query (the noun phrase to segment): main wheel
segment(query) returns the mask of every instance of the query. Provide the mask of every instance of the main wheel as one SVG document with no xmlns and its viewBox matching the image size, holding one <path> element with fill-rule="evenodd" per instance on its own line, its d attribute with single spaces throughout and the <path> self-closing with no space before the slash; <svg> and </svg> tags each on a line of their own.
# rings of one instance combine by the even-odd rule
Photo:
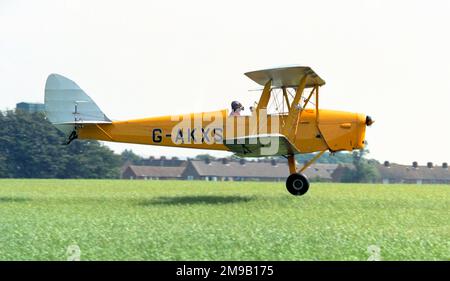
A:
<svg viewBox="0 0 450 281">
<path fill-rule="evenodd" d="M 289 192 L 293 195 L 298 196 L 300 196 L 304 194 L 308 191 L 309 187 L 309 182 L 305 175 L 297 173 L 294 173 L 289 176 L 286 181 L 286 187 Z"/>
</svg>

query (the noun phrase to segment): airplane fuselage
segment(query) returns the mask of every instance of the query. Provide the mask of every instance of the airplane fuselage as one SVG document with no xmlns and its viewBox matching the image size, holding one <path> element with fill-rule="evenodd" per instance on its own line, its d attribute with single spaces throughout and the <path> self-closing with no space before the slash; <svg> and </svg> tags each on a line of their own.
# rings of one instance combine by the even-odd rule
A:
<svg viewBox="0 0 450 281">
<path fill-rule="evenodd" d="M 92 139 L 108 141 L 152 145 L 217 150 L 230 150 L 226 144 L 226 140 L 255 135 L 277 133 L 288 136 L 293 133 L 292 143 L 300 154 L 326 150 L 335 151 L 345 150 L 349 151 L 364 147 L 364 142 L 366 123 L 366 116 L 362 114 L 339 111 L 320 109 L 318 119 L 314 109 L 304 109 L 297 123 L 297 128 L 286 127 L 287 114 L 266 115 L 266 118 L 258 118 L 254 116 L 244 116 L 230 117 L 226 110 L 219 111 L 167 116 L 121 121 L 115 121 L 110 124 L 84 125 L 78 129 L 78 138 L 83 139 Z"/>
</svg>

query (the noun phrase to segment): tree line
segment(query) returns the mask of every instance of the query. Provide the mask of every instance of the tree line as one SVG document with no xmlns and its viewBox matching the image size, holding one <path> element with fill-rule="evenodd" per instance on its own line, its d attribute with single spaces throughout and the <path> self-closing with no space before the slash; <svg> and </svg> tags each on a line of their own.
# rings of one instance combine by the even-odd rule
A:
<svg viewBox="0 0 450 281">
<path fill-rule="evenodd" d="M 68 145 L 62 145 L 64 138 L 63 134 L 47 121 L 42 113 L 31 113 L 18 110 L 0 113 L 0 178 L 118 178 L 120 169 L 120 156 L 115 154 L 112 150 L 96 141 L 76 141 Z"/>
</svg>

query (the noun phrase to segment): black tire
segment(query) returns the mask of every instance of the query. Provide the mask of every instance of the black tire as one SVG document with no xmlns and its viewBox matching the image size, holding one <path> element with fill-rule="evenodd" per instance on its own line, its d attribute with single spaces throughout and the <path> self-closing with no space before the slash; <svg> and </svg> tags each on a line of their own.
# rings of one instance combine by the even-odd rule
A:
<svg viewBox="0 0 450 281">
<path fill-rule="evenodd" d="M 297 173 L 294 173 L 289 176 L 286 181 L 286 187 L 287 189 L 292 195 L 299 196 L 303 195 L 308 191 L 309 187 L 309 182 L 305 175 Z"/>
</svg>

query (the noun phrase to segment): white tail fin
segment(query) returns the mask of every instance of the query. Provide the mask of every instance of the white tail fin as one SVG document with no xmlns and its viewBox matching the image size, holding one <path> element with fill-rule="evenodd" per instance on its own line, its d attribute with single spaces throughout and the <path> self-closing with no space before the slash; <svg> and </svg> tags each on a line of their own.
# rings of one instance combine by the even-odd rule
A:
<svg viewBox="0 0 450 281">
<path fill-rule="evenodd" d="M 48 120 L 57 128 L 65 134 L 68 139 L 68 143 L 77 137 L 76 132 L 77 126 L 81 126 L 83 124 L 100 124 L 111 123 L 111 122 L 90 97 L 73 81 L 63 76 L 56 74 L 52 74 L 48 76 L 45 87 L 45 110 Z"/>
</svg>

